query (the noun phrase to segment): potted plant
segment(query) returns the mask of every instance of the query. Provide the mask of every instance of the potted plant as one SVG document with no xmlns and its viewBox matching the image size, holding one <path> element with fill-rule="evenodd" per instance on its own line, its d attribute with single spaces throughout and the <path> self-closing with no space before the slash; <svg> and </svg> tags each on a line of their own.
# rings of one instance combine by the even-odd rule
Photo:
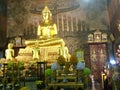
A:
<svg viewBox="0 0 120 90">
<path fill-rule="evenodd" d="M 19 90 L 31 90 L 27 87 L 23 87 Z"/>
<path fill-rule="evenodd" d="M 63 68 L 63 67 L 65 64 L 65 58 L 61 55 L 60 55 L 57 60 L 58 66 L 59 66 L 58 69 L 58 75 L 60 76 L 62 72 Z"/>
<path fill-rule="evenodd" d="M 51 67 L 52 72 L 51 75 L 51 82 L 54 83 L 55 83 L 56 77 L 56 71 L 58 68 L 58 64 L 56 62 L 52 64 Z"/>
<path fill-rule="evenodd" d="M 44 88 L 44 84 L 43 81 L 39 80 L 38 80 L 34 83 L 36 83 L 38 89 L 39 88 L 41 90 Z"/>
<path fill-rule="evenodd" d="M 90 68 L 86 67 L 85 67 L 83 72 L 84 76 L 84 82 L 85 88 L 89 88 L 90 87 L 92 82 L 91 81 L 90 76 L 91 72 Z"/>
<path fill-rule="evenodd" d="M 85 67 L 84 63 L 83 63 L 80 61 L 79 61 L 76 66 L 77 74 L 77 78 L 79 83 L 82 83 L 83 81 L 83 71 Z"/>
<path fill-rule="evenodd" d="M 71 70 L 72 69 L 71 71 L 75 74 L 76 74 L 76 66 L 78 62 L 77 58 L 75 54 L 76 53 L 72 54 L 70 59 L 70 63 L 72 66 Z"/>
<path fill-rule="evenodd" d="M 45 85 L 47 88 L 48 84 L 49 83 L 51 82 L 51 78 L 52 70 L 50 68 L 47 68 L 45 71 Z"/>
</svg>

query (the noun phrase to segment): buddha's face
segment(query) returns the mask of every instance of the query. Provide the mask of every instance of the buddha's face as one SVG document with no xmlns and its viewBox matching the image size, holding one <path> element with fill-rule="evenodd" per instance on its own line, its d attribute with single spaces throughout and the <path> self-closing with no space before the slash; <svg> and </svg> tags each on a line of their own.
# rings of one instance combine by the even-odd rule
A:
<svg viewBox="0 0 120 90">
<path fill-rule="evenodd" d="M 42 12 L 43 20 L 44 18 L 45 23 L 49 23 L 50 19 L 51 21 L 52 14 L 48 7 L 46 5 Z"/>
<path fill-rule="evenodd" d="M 12 49 L 13 48 L 13 44 L 8 44 L 8 49 Z"/>
<path fill-rule="evenodd" d="M 43 19 L 45 20 L 49 20 L 49 13 L 48 12 L 44 12 L 43 15 Z"/>
</svg>

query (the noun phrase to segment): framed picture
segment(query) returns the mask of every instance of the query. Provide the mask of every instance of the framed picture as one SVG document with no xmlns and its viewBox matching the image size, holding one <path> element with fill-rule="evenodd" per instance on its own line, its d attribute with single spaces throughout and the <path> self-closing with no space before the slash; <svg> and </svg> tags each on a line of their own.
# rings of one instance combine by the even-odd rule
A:
<svg viewBox="0 0 120 90">
<path fill-rule="evenodd" d="M 89 34 L 88 37 L 88 41 L 89 43 L 94 41 L 93 38 L 93 34 Z"/>
<path fill-rule="evenodd" d="M 102 42 L 106 42 L 107 40 L 107 35 L 108 34 L 104 33 L 102 35 Z"/>
<path fill-rule="evenodd" d="M 101 33 L 98 29 L 95 33 L 94 31 L 94 42 L 101 42 Z"/>
<path fill-rule="evenodd" d="M 15 47 L 20 47 L 22 43 L 21 39 L 22 38 L 18 36 L 16 37 L 15 38 Z"/>
</svg>

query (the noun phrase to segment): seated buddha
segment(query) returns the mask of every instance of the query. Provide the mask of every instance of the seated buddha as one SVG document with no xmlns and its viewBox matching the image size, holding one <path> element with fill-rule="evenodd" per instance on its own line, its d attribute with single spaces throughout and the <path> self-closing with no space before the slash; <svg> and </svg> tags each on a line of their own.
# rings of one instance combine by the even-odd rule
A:
<svg viewBox="0 0 120 90">
<path fill-rule="evenodd" d="M 61 43 L 63 40 L 58 37 L 57 36 L 57 28 L 56 24 L 52 22 L 52 14 L 48 7 L 46 5 L 42 12 L 43 22 L 44 23 L 39 24 L 37 30 L 37 36 L 38 38 L 34 40 L 28 40 L 25 42 L 27 46 L 34 46 L 37 42 L 37 45 L 41 46 L 45 46 L 57 44 Z"/>
</svg>

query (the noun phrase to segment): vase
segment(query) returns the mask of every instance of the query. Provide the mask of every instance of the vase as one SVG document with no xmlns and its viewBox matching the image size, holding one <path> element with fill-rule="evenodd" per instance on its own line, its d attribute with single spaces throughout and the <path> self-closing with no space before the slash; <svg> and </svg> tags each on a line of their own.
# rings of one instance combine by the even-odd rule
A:
<svg viewBox="0 0 120 90">
<path fill-rule="evenodd" d="M 58 70 L 58 76 L 62 76 L 61 75 L 63 69 L 63 65 L 60 65 L 60 66 Z"/>
</svg>

